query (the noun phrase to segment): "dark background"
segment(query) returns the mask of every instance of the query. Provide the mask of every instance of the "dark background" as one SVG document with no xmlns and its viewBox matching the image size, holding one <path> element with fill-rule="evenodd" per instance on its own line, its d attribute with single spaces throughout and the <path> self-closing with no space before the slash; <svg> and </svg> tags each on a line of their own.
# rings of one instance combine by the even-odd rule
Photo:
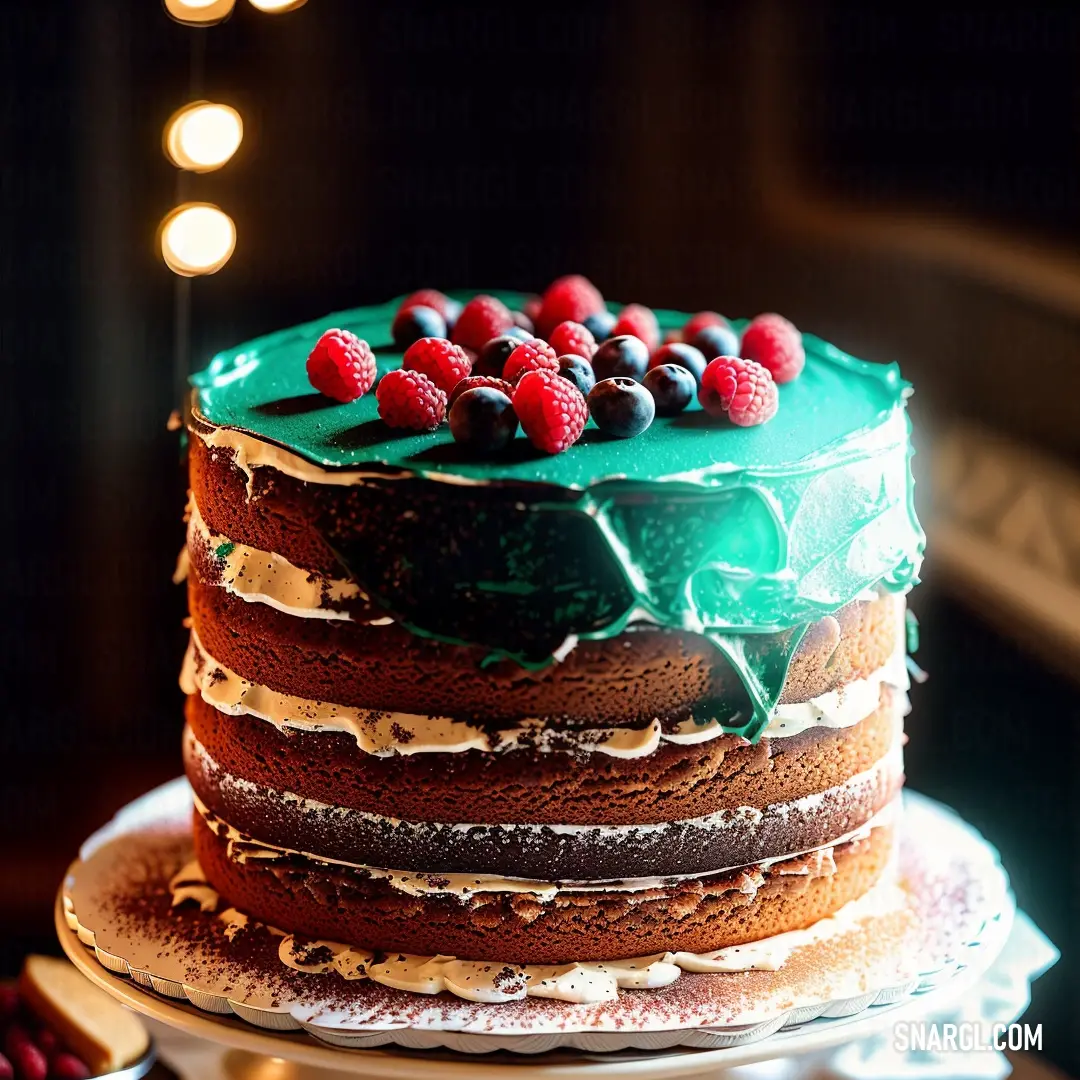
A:
<svg viewBox="0 0 1080 1080">
<path fill-rule="evenodd" d="M 292 15 L 262 16 L 241 0 L 228 23 L 205 31 L 182 28 L 146 0 L 71 3 L 1 0 L 0 65 L 4 117 L 0 211 L 2 605 L 3 780 L 0 784 L 0 973 L 13 973 L 27 948 L 52 950 L 53 893 L 80 840 L 125 801 L 178 773 L 183 595 L 168 582 L 182 538 L 184 487 L 178 438 L 165 430 L 174 399 L 173 278 L 154 254 L 155 227 L 176 199 L 176 174 L 159 149 L 164 120 L 190 97 L 193 37 L 204 35 L 202 94 L 237 106 L 246 123 L 243 147 L 223 171 L 192 179 L 191 196 L 219 203 L 237 222 L 237 252 L 220 274 L 193 283 L 192 364 L 247 336 L 428 285 L 541 289 L 557 273 L 586 272 L 610 298 L 743 315 L 770 308 L 870 359 L 898 359 L 920 390 L 913 405 L 923 478 L 938 431 L 971 417 L 1075 464 L 1080 458 L 1078 287 L 1059 286 L 1050 299 L 965 249 L 941 259 L 897 208 L 946 227 L 961 221 L 1069 260 L 1080 238 L 1080 100 L 1076 75 L 1080 13 L 1072 4 L 940 4 L 932 15 L 907 6 L 855 2 L 759 3 L 435 4 L 316 0 Z M 1071 655 L 979 613 L 930 548 L 925 585 L 915 595 L 931 682 L 915 691 L 908 759 L 911 784 L 954 805 L 1001 848 L 1020 902 L 1065 954 L 1036 986 L 1029 1021 L 1043 1023 L 1047 1055 L 1080 1072 L 1080 1034 L 1071 1020 L 1080 985 L 1076 954 L 1078 694 Z M 858 222 L 881 213 L 900 238 L 888 244 Z M 831 207 L 826 223 L 799 210 L 807 199 Z"/>
</svg>

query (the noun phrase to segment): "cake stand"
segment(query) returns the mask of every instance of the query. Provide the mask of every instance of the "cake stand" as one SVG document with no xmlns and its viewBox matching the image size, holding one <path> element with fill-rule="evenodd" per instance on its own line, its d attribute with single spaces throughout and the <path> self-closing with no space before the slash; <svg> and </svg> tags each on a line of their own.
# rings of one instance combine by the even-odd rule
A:
<svg viewBox="0 0 1080 1080">
<path fill-rule="evenodd" d="M 175 781 L 131 804 L 84 845 L 57 898 L 56 923 L 63 949 L 86 976 L 136 1011 L 186 1033 L 253 1054 L 292 1061 L 308 1069 L 380 1077 L 415 1076 L 427 1070 L 445 1076 L 670 1077 L 698 1075 L 774 1058 L 811 1054 L 881 1032 L 899 1020 L 917 1019 L 950 1006 L 975 985 L 1000 954 L 1012 927 L 1015 907 L 994 849 L 948 809 L 919 796 L 907 795 L 900 868 L 908 901 L 904 919 L 880 922 L 811 946 L 780 973 L 686 975 L 664 991 L 623 991 L 618 1002 L 599 1011 L 529 998 L 512 1008 L 430 998 L 406 995 L 374 984 L 267 971 L 253 960 L 264 944 L 256 936 L 239 952 L 215 927 L 213 914 L 180 917 L 170 911 L 166 883 L 183 851 L 191 814 L 183 781 Z M 725 995 L 731 987 L 746 987 L 734 1012 Z"/>
</svg>

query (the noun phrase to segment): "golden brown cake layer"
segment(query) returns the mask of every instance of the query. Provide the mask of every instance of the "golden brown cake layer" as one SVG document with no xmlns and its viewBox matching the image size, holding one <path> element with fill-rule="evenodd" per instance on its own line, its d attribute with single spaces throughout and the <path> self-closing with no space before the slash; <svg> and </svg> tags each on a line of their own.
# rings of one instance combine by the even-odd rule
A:
<svg viewBox="0 0 1080 1080">
<path fill-rule="evenodd" d="M 375 757 L 359 750 L 353 737 L 345 732 L 287 732 L 255 717 L 224 715 L 194 694 L 187 699 L 186 716 L 194 736 L 223 772 L 261 786 L 327 804 L 413 821 L 624 825 L 674 821 L 741 807 L 759 808 L 825 791 L 874 766 L 891 748 L 899 724 L 897 694 L 883 686 L 879 710 L 850 728 L 811 727 L 797 735 L 751 743 L 729 734 L 696 744 L 665 743 L 644 757 L 622 758 L 599 752 L 576 754 L 521 749 L 494 754 L 477 750 Z M 197 763 L 188 762 L 192 782 L 212 797 L 214 784 L 200 778 Z"/>
<path fill-rule="evenodd" d="M 269 787 L 224 769 L 189 730 L 185 743 L 185 763 L 190 781 L 201 803 L 244 835 L 264 843 L 336 861 L 421 872 L 477 874 L 549 880 L 600 880 L 709 873 L 824 845 L 864 825 L 897 794 L 903 779 L 898 743 L 863 770 L 832 785 L 789 799 L 780 794 L 770 801 L 749 790 L 749 806 L 729 794 L 703 815 L 669 818 L 666 805 L 652 813 L 655 820 L 631 824 L 602 823 L 588 817 L 588 808 L 577 808 L 579 823 L 511 821 L 476 822 L 461 811 L 447 823 L 430 820 L 423 800 L 429 785 L 417 784 L 411 793 L 418 813 L 401 818 L 391 797 L 381 809 L 354 809 L 336 802 L 303 797 L 290 787 Z M 451 801 L 454 786 L 443 778 L 433 778 L 430 787 Z M 422 755 L 436 763 L 450 755 Z M 375 769 L 394 759 L 375 759 Z"/>
<path fill-rule="evenodd" d="M 325 865 L 299 856 L 279 861 L 230 859 L 227 843 L 196 813 L 194 822 L 196 854 L 210 883 L 236 908 L 271 925 L 314 938 L 325 938 L 375 950 L 542 964 L 626 958 L 667 951 L 706 952 L 809 926 L 865 893 L 879 879 L 893 852 L 893 827 L 874 828 L 868 836 L 820 854 L 634 892 L 560 892 L 545 902 L 528 893 L 480 892 L 464 902 L 455 896 L 405 894 L 355 869 Z"/>
<path fill-rule="evenodd" d="M 703 702 L 730 701 L 737 707 L 745 691 L 714 647 L 699 635 L 650 629 L 634 630 L 605 641 L 581 641 L 561 662 L 530 671 L 508 660 L 486 664 L 487 650 L 446 644 L 419 637 L 394 624 L 379 625 L 294 616 L 201 582 L 195 567 L 189 577 L 189 602 L 193 625 L 208 655 L 247 680 L 298 697 L 358 707 L 415 714 L 453 716 L 511 725 L 522 717 L 543 718 L 553 726 L 649 724 L 654 718 L 682 720 Z M 904 601 L 887 595 L 873 601 L 856 602 L 811 626 L 790 667 L 781 703 L 806 701 L 880 669 L 895 650 L 897 629 L 896 606 Z"/>
</svg>

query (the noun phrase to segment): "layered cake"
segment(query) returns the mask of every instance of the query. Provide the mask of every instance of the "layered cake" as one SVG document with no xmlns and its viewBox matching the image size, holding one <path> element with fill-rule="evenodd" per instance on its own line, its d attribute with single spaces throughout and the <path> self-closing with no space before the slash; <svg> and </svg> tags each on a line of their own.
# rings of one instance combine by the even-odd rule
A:
<svg viewBox="0 0 1080 1080">
<path fill-rule="evenodd" d="M 771 962 L 767 945 L 855 905 L 892 873 L 907 691 L 904 596 L 918 574 L 924 538 L 913 512 L 906 384 L 895 367 L 864 363 L 807 334 L 800 338 L 800 371 L 774 387 L 767 421 L 746 424 L 698 403 L 664 408 L 632 439 L 603 431 L 599 408 L 560 453 L 539 448 L 520 387 L 473 390 L 473 423 L 512 400 L 527 431 L 483 449 L 445 421 L 445 395 L 425 431 L 391 422 L 389 389 L 440 380 L 400 376 L 403 352 L 397 302 L 337 314 L 227 350 L 196 377 L 188 422 L 191 488 L 186 552 L 191 638 L 181 681 L 187 696 L 184 756 L 195 798 L 194 845 L 205 878 L 233 909 L 287 933 L 283 962 L 318 971 L 347 951 L 363 974 L 386 962 L 429 975 L 390 983 L 426 991 L 448 988 L 429 972 L 449 958 L 486 963 L 510 998 L 551 983 L 551 969 L 662 958 L 668 966 L 721 971 Z M 381 383 L 345 403 L 314 389 L 311 362 L 330 327 L 359 342 L 345 375 L 371 364 Z M 555 403 L 534 414 L 561 431 L 577 409 L 554 370 L 530 380 Z M 683 331 L 687 314 L 657 311 L 659 333 Z M 531 298 L 500 292 L 498 306 L 521 312 Z M 482 341 L 452 350 L 478 366 Z M 610 393 L 639 394 L 641 378 Z M 708 377 L 693 373 L 707 405 Z"/>
</svg>

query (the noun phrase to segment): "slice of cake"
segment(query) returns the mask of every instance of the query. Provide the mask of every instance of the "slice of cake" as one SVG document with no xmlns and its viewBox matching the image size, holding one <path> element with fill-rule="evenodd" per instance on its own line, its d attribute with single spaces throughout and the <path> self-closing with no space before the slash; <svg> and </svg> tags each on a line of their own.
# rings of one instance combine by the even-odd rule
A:
<svg viewBox="0 0 1080 1080">
<path fill-rule="evenodd" d="M 181 681 L 187 696 L 184 755 L 195 798 L 195 851 L 210 884 L 237 910 L 295 935 L 377 952 L 546 965 L 711 953 L 811 925 L 865 894 L 891 870 L 902 769 L 902 719 L 906 710 L 905 593 L 917 577 L 924 539 L 913 512 L 906 385 L 895 367 L 863 363 L 808 335 L 779 387 L 754 364 L 712 377 L 719 408 L 663 408 L 636 438 L 617 439 L 589 424 L 563 453 L 536 450 L 535 422 L 571 433 L 578 404 L 539 345 L 530 350 L 526 378 L 541 408 L 506 387 L 483 389 L 469 421 L 502 418 L 511 395 L 528 433 L 481 451 L 443 424 L 428 432 L 392 427 L 385 418 L 391 393 L 416 394 L 416 412 L 446 413 L 440 378 L 460 379 L 457 352 L 440 345 L 427 375 L 396 375 L 376 390 L 344 404 L 312 389 L 305 361 L 330 326 L 366 342 L 334 354 L 359 390 L 374 362 L 381 377 L 402 367 L 402 348 L 391 345 L 397 302 L 335 315 L 228 350 L 197 377 L 190 417 L 189 593 L 192 635 Z M 477 349 L 499 325 L 497 305 L 463 316 L 453 336 Z M 595 374 L 642 375 L 633 343 L 602 353 Z M 634 310 L 614 327 L 650 336 L 649 322 Z M 631 421 L 645 391 L 636 382 L 620 389 Z M 681 329 L 688 316 L 658 311 L 660 331 Z M 612 319 L 578 311 L 600 334 Z M 527 296 L 499 294 L 509 309 L 522 310 Z"/>
<path fill-rule="evenodd" d="M 88 1075 L 98 1076 L 129 1065 L 144 1055 L 150 1046 L 146 1029 L 136 1016 L 87 979 L 67 960 L 41 955 L 31 955 L 26 958 L 18 983 L 18 990 L 26 1009 L 59 1040 L 60 1048 L 53 1048 L 51 1075 L 61 1076 Z M 56 1060 L 57 1054 L 66 1059 L 72 1056 L 62 1051 L 65 1046 L 78 1057 L 62 1063 L 68 1069 L 64 1072 Z"/>
</svg>

